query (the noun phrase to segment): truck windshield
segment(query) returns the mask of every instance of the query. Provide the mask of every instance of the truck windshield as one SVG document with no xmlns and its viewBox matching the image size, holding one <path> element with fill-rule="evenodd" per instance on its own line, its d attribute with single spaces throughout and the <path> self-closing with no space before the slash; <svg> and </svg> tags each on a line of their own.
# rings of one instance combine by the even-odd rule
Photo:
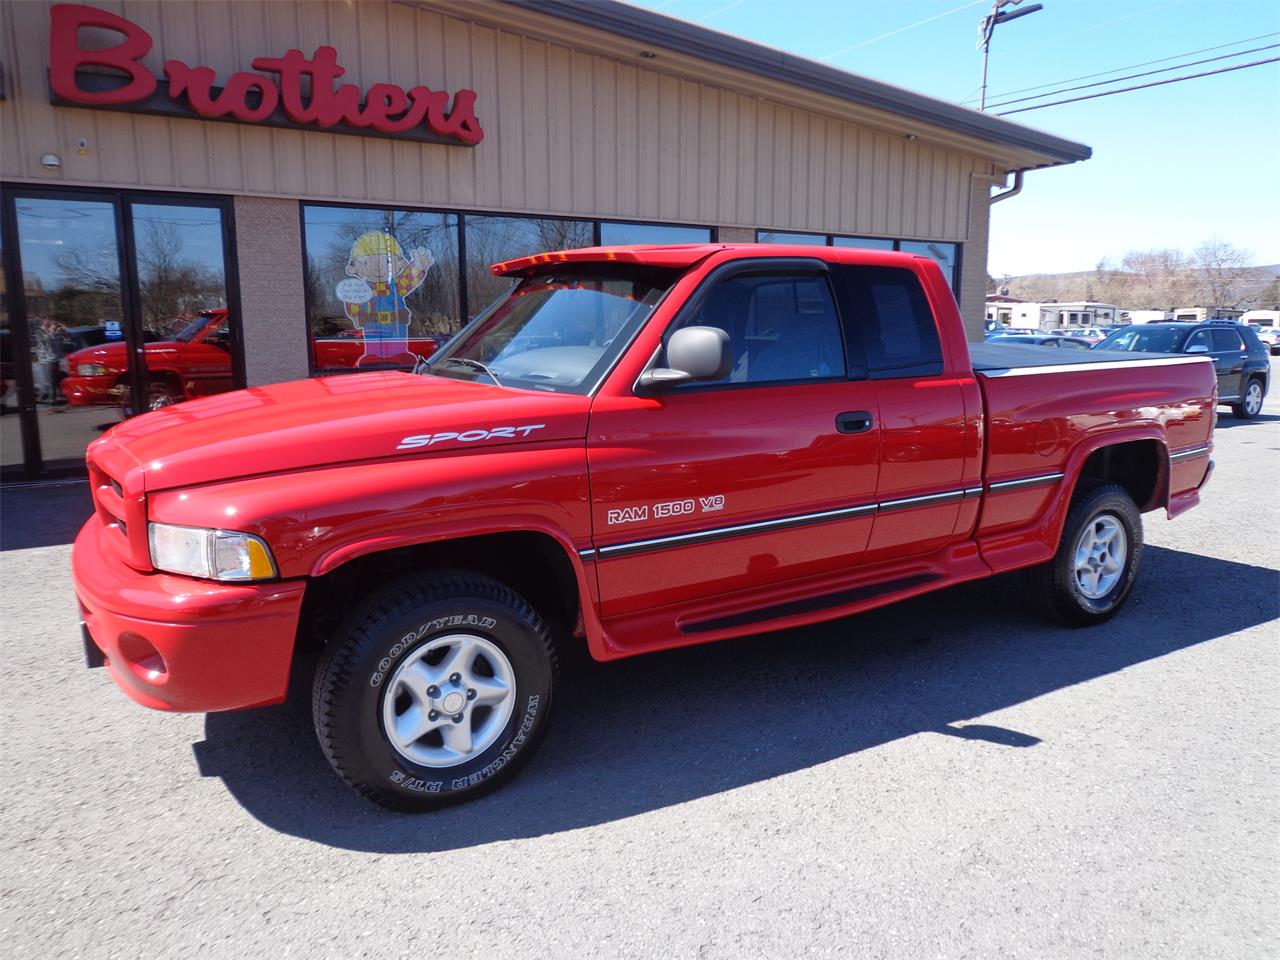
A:
<svg viewBox="0 0 1280 960">
<path fill-rule="evenodd" d="M 442 352 L 431 358 L 429 372 L 435 375 L 497 383 L 502 385 L 571 393 L 589 393 L 652 313 L 653 309 L 678 276 L 677 271 L 604 264 L 548 273 L 522 280 L 467 326 Z"/>
<path fill-rule="evenodd" d="M 1187 328 L 1167 327 L 1145 327 L 1136 325 L 1116 331 L 1097 344 L 1095 348 L 1101 350 L 1114 350 L 1163 353 L 1176 352 L 1178 344 Z"/>
</svg>

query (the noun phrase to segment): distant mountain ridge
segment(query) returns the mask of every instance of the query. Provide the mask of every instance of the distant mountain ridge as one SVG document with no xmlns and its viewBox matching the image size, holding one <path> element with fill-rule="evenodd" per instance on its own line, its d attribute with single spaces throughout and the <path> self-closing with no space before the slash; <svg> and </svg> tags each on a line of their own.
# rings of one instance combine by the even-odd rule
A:
<svg viewBox="0 0 1280 960">
<path fill-rule="evenodd" d="M 1103 270 L 1030 274 L 993 279 L 989 292 L 1008 290 L 1010 296 L 1029 301 L 1098 301 L 1112 303 L 1127 309 L 1169 309 L 1176 306 L 1230 306 L 1234 304 L 1210 303 L 1207 289 L 1194 269 L 1177 275 L 1156 278 L 1118 269 Z M 1242 267 L 1230 283 L 1231 299 L 1246 309 L 1258 307 L 1280 307 L 1280 263 Z"/>
</svg>

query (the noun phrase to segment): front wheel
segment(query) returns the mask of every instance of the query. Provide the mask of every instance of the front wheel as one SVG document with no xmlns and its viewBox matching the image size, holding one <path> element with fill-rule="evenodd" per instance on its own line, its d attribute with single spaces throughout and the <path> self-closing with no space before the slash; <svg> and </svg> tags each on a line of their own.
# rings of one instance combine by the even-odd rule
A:
<svg viewBox="0 0 1280 960">
<path fill-rule="evenodd" d="M 532 606 L 504 585 L 484 576 L 448 573 L 396 583 L 355 611 L 318 665 L 313 692 L 313 716 L 320 744 L 335 771 L 361 794 L 378 805 L 408 812 L 421 812 L 476 797 L 508 780 L 533 751 L 547 726 L 557 675 L 556 655 L 549 631 Z"/>
<path fill-rule="evenodd" d="M 1260 413 L 1263 405 L 1264 393 L 1262 383 L 1259 379 L 1251 379 L 1246 387 L 1244 395 L 1239 403 L 1232 406 L 1232 410 L 1235 417 L 1241 419 L 1255 419 Z"/>
<path fill-rule="evenodd" d="M 149 412 L 162 409 L 180 402 L 182 398 L 171 386 L 163 383 L 154 383 L 149 386 L 146 407 L 143 412 Z M 121 412 L 126 419 L 132 417 L 138 412 L 135 408 L 131 389 L 126 386 L 121 393 Z"/>
<path fill-rule="evenodd" d="M 1103 484 L 1078 494 L 1068 513 L 1057 552 L 1052 560 L 1029 571 L 1031 593 L 1038 606 L 1049 618 L 1068 625 L 1084 626 L 1102 622 L 1114 615 L 1126 600 L 1138 575 L 1143 549 L 1143 533 L 1140 513 L 1126 490 L 1117 484 Z"/>
</svg>

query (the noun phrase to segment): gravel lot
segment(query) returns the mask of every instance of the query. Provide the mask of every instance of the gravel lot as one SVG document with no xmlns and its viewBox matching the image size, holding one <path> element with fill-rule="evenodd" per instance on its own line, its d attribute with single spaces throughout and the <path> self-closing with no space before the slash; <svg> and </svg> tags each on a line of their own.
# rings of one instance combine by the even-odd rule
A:
<svg viewBox="0 0 1280 960">
<path fill-rule="evenodd" d="M 1270 958 L 1280 955 L 1280 496 L 1280 395 L 1253 424 L 1221 415 L 1214 476 L 1202 506 L 1174 522 L 1147 515 L 1147 564 L 1129 607 L 1107 626 L 1087 632 L 1047 628 L 1024 607 L 1015 578 L 977 583 L 822 627 L 574 671 L 543 749 L 513 785 L 477 803 L 421 818 L 374 811 L 337 782 L 315 745 L 305 695 L 280 707 L 222 715 L 162 715 L 135 706 L 82 660 L 68 566 L 72 532 L 89 509 L 83 484 L 4 490 L 0 652 L 8 674 L 0 699 L 0 942 L 9 957 L 526 957 L 1011 957 Z"/>
</svg>

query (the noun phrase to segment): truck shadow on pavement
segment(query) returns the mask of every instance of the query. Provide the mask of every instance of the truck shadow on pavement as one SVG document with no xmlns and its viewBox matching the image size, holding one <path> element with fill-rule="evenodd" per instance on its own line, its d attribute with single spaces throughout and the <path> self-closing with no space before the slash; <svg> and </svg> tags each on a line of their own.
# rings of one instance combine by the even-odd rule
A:
<svg viewBox="0 0 1280 960">
<path fill-rule="evenodd" d="M 76 535 L 94 509 L 87 481 L 72 481 L 6 486 L 0 489 L 0 551 L 24 549 L 73 543 Z"/>
<path fill-rule="evenodd" d="M 1019 579 L 1009 576 L 966 585 L 834 623 L 608 664 L 576 663 L 567 671 L 554 722 L 538 754 L 512 783 L 477 801 L 418 817 L 378 811 L 346 788 L 330 770 L 316 743 L 310 720 L 310 663 L 301 663 L 290 699 L 281 706 L 206 716 L 206 740 L 193 746 L 201 774 L 219 777 L 246 811 L 269 828 L 332 846 L 363 851 L 416 852 L 455 849 L 601 824 L 773 778 L 923 732 L 979 742 L 985 749 L 1033 749 L 1040 741 L 1033 733 L 967 720 L 1271 620 L 1278 615 L 1276 571 L 1148 546 L 1144 577 L 1126 609 L 1108 624 L 1088 631 L 1049 627 L 1023 604 Z M 1221 603 L 1225 584 L 1230 584 L 1233 603 Z"/>
</svg>

